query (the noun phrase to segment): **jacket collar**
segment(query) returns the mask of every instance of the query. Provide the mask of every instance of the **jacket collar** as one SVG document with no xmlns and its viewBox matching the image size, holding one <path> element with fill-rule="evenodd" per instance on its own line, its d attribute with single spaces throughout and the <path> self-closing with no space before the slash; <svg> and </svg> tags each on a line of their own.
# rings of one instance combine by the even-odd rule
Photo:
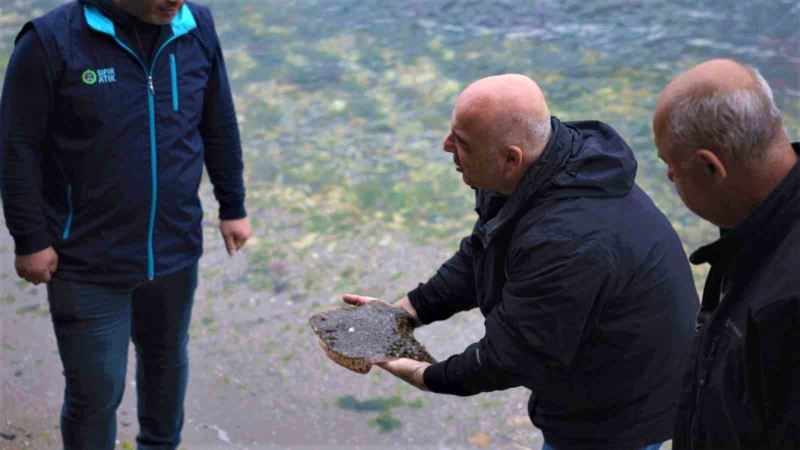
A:
<svg viewBox="0 0 800 450">
<path fill-rule="evenodd" d="M 797 163 L 787 175 L 767 197 L 743 222 L 729 230 L 721 230 L 722 237 L 716 241 L 700 248 L 690 256 L 690 261 L 694 264 L 702 264 L 708 262 L 712 264 L 729 264 L 755 236 L 760 236 L 769 241 L 761 243 L 767 247 L 770 242 L 780 239 L 789 225 L 797 219 L 800 212 L 800 163 Z M 800 155 L 800 141 L 792 144 L 795 151 Z"/>
<path fill-rule="evenodd" d="M 85 1 L 83 5 L 85 18 L 88 26 L 96 31 L 109 35 L 113 37 L 117 37 L 115 21 L 96 6 L 94 1 Z M 173 20 L 170 25 L 173 37 L 177 37 L 188 33 L 197 27 L 195 19 L 188 5 L 184 3 Z"/>
<path fill-rule="evenodd" d="M 521 209 L 540 195 L 553 181 L 554 176 L 578 150 L 580 146 L 574 144 L 579 138 L 579 131 L 562 123 L 557 117 L 553 116 L 551 120 L 551 135 L 545 148 L 539 159 L 529 167 L 519 184 L 510 197 L 506 197 L 501 194 L 479 191 L 477 196 L 478 202 L 477 209 L 481 218 L 482 225 L 477 228 L 476 234 L 486 248 L 492 239 L 506 224 L 516 219 Z M 496 211 L 496 215 L 491 215 Z"/>
</svg>

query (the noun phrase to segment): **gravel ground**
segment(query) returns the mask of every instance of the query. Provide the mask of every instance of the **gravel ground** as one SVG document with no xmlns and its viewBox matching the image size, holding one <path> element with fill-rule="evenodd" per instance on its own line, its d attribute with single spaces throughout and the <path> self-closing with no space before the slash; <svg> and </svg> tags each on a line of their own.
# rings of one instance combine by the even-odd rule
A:
<svg viewBox="0 0 800 450">
<path fill-rule="evenodd" d="M 298 227 L 292 226 L 299 218 L 268 210 L 271 225 L 239 255 L 229 258 L 225 253 L 213 222 L 206 224 L 206 254 L 201 261 L 201 275 L 191 327 L 191 378 L 187 399 L 182 449 L 269 448 L 300 449 L 456 449 L 483 448 L 520 450 L 541 448 L 541 433 L 531 425 L 526 412 L 527 390 L 519 389 L 462 398 L 420 392 L 376 368 L 366 375 L 354 374 L 330 362 L 319 348 L 306 319 L 315 311 L 339 303 L 341 294 L 355 290 L 390 300 L 428 277 L 453 249 L 450 245 L 413 244 L 407 236 L 368 231 L 354 237 L 355 246 L 321 238 L 304 250 L 303 258 L 273 258 L 267 266 L 270 290 L 254 290 L 247 278 L 253 276 L 248 254 L 274 242 L 291 243 L 303 240 Z M 13 434 L 13 440 L 0 437 L 0 449 L 60 449 L 58 416 L 64 384 L 44 290 L 18 281 L 14 272 L 11 240 L 4 231 L 0 240 L 0 281 L 3 293 L 0 298 L 0 431 Z M 476 310 L 418 330 L 417 336 L 439 360 L 461 350 L 482 336 L 482 319 Z M 127 389 L 118 414 L 118 448 L 135 449 L 136 420 L 133 347 L 130 351 Z M 353 280 L 360 290 L 343 281 L 342 273 Z"/>
</svg>

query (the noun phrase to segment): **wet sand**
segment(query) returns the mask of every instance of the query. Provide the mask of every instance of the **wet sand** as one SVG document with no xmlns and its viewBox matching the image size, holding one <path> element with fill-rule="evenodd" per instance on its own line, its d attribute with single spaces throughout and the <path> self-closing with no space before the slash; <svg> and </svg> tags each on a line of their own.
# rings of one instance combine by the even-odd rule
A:
<svg viewBox="0 0 800 450">
<path fill-rule="evenodd" d="M 313 312 L 339 302 L 342 267 L 360 267 L 354 275 L 364 287 L 362 294 L 398 295 L 423 280 L 452 253 L 450 248 L 413 244 L 401 235 L 364 236 L 363 242 L 346 248 L 321 242 L 309 256 L 311 268 L 329 267 L 328 272 L 312 273 L 302 264 L 287 262 L 273 264 L 271 290 L 253 291 L 244 279 L 249 268 L 246 253 L 261 245 L 257 240 L 242 254 L 227 258 L 213 222 L 205 225 L 206 254 L 201 261 L 201 279 L 194 308 L 190 342 L 191 376 L 186 403 L 182 449 L 267 448 L 298 449 L 473 449 L 540 449 L 542 434 L 531 425 L 526 414 L 527 390 L 518 389 L 463 398 L 422 393 L 375 367 L 368 375 L 357 375 L 326 359 L 306 321 Z M 60 449 L 59 411 L 64 385 L 43 286 L 36 287 L 17 281 L 8 233 L 0 233 L 0 281 L 3 293 L 0 297 L 0 431 L 15 434 L 13 441 L 0 437 L 0 449 Z M 482 317 L 476 310 L 418 330 L 415 334 L 439 360 L 461 350 L 482 336 Z M 117 416 L 119 449 L 135 449 L 136 422 L 134 368 L 134 349 L 130 348 L 126 391 Z M 297 240 L 293 227 L 274 227 L 284 231 L 264 231 L 275 243 Z M 296 288 L 308 276 L 320 278 L 319 289 Z"/>
</svg>

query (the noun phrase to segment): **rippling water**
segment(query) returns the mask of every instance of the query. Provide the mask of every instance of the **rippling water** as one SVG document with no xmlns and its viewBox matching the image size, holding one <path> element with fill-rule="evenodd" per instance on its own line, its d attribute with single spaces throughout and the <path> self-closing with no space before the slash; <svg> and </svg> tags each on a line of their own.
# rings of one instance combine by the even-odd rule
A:
<svg viewBox="0 0 800 450">
<path fill-rule="evenodd" d="M 446 233 L 468 228 L 463 212 L 469 208 L 470 196 L 449 169 L 448 160 L 439 150 L 439 139 L 446 129 L 454 96 L 473 79 L 503 72 L 522 72 L 536 79 L 544 89 L 553 112 L 565 119 L 602 119 L 618 129 L 633 147 L 640 162 L 639 181 L 678 226 L 691 247 L 711 236 L 676 199 L 654 154 L 649 119 L 658 93 L 674 75 L 701 61 L 713 57 L 732 57 L 758 67 L 770 82 L 794 139 L 800 134 L 800 4 L 790 0 L 750 1 L 587 1 L 324 0 L 290 1 L 209 0 L 226 53 L 246 144 L 251 190 L 290 186 L 308 194 L 326 195 L 337 186 L 353 196 L 357 209 L 369 214 L 382 210 L 397 211 L 407 222 L 437 226 Z M 26 19 L 62 2 L 50 0 L 7 0 L 0 8 L 0 62 L 6 61 L 14 34 Z"/>
<path fill-rule="evenodd" d="M 421 443 L 457 448 L 468 443 L 502 449 L 536 447 L 542 439 L 525 418 L 525 394 L 512 391 L 467 399 L 423 397 L 410 394 L 373 373 L 365 382 L 323 361 L 304 319 L 321 306 L 337 303 L 342 292 L 361 292 L 383 298 L 395 298 L 429 275 L 472 225 L 472 197 L 440 147 L 455 96 L 473 79 L 505 72 L 527 73 L 543 87 L 552 112 L 565 120 L 598 119 L 613 125 L 633 147 L 639 162 L 638 182 L 672 220 L 689 251 L 715 237 L 717 231 L 688 212 L 672 190 L 652 145 L 650 119 L 658 93 L 671 78 L 702 60 L 730 56 L 758 67 L 772 86 L 792 137 L 800 139 L 800 3 L 787 0 L 752 1 L 400 0 L 208 0 L 224 48 L 243 135 L 249 208 L 256 232 L 239 258 L 226 259 L 215 229 L 216 210 L 207 182 L 202 189 L 208 216 L 206 252 L 192 333 L 193 370 L 186 436 L 189 447 L 215 448 L 229 444 L 310 445 L 320 449 L 338 442 L 346 449 L 369 443 L 394 448 L 419 448 Z M 11 266 L 5 267 L 0 329 L 8 326 L 0 352 L 3 393 L 14 408 L 0 409 L 3 424 L 34 432 L 34 448 L 58 448 L 53 438 L 61 392 L 53 386 L 61 367 L 54 352 L 48 313 L 23 315 L 38 308 L 43 294 L 15 280 Z M 421 331 L 424 343 L 440 356 L 459 351 L 482 334 L 481 317 L 459 317 Z M 14 37 L 24 22 L 63 2 L 54 0 L 0 0 L 0 72 L 4 71 Z M 394 417 L 388 406 L 377 418 L 351 411 L 371 402 L 403 403 Z M 135 409 L 129 391 L 119 432 L 133 440 Z M 385 435 L 369 428 L 365 421 L 397 427 L 398 418 L 408 422 L 401 431 Z M 6 234 L 0 255 L 11 264 L 10 239 Z M 705 277 L 702 268 L 694 270 L 698 286 Z"/>
</svg>

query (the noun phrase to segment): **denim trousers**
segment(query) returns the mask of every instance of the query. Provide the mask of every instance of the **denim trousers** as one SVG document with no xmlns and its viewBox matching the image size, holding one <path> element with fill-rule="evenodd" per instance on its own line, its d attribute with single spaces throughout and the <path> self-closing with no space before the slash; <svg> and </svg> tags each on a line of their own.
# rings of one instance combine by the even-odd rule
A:
<svg viewBox="0 0 800 450">
<path fill-rule="evenodd" d="M 175 449 L 179 444 L 184 415 L 183 405 L 188 379 L 188 331 L 197 279 L 197 263 L 188 268 L 138 285 L 116 285 L 84 283 L 54 278 L 47 284 L 48 300 L 65 379 L 64 401 L 61 413 L 61 431 L 65 450 L 114 450 L 116 435 L 116 411 L 122 399 L 125 386 L 129 341 L 133 341 L 136 353 L 137 412 L 140 430 L 137 436 L 138 450 Z"/>
</svg>

